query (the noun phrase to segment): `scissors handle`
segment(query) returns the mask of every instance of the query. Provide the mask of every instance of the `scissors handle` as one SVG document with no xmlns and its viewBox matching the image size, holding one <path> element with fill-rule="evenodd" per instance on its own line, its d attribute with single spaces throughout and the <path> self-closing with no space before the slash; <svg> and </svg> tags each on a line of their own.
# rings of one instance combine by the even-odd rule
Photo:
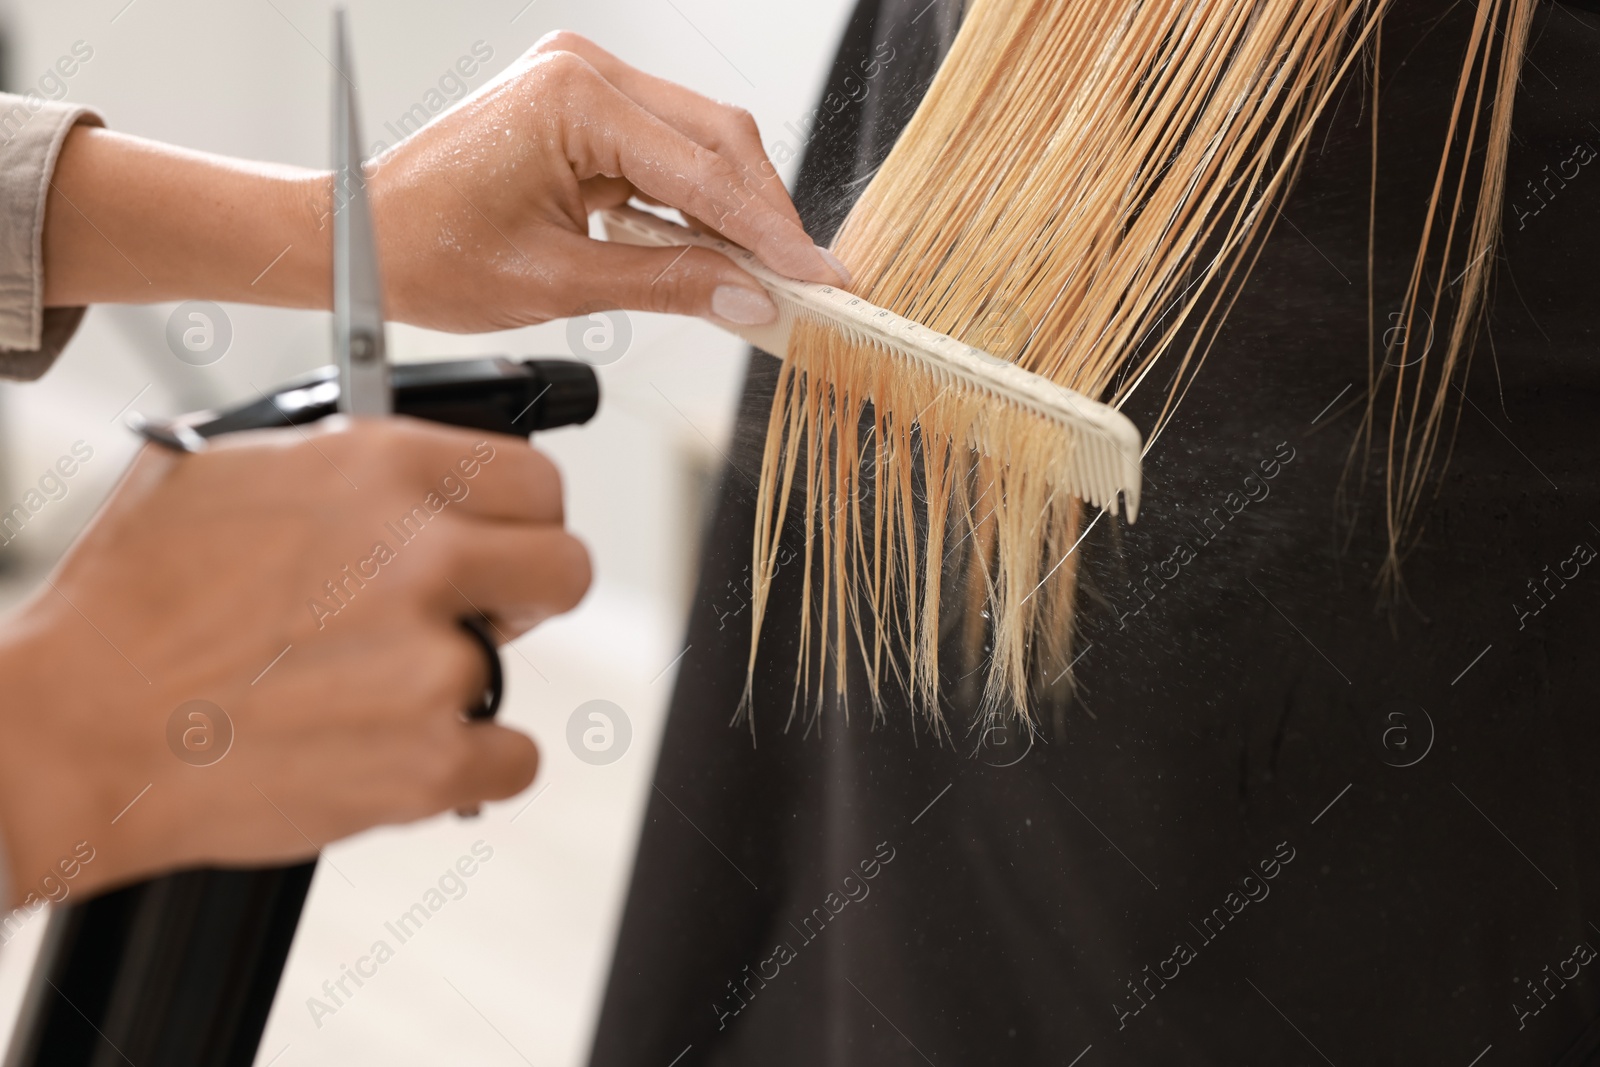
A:
<svg viewBox="0 0 1600 1067">
<path fill-rule="evenodd" d="M 394 413 L 449 425 L 515 436 L 587 422 L 598 410 L 600 388 L 593 368 L 579 361 L 556 358 L 538 358 L 518 361 L 503 357 L 394 365 L 391 385 Z M 127 425 L 147 441 L 176 451 L 199 452 L 207 440 L 223 433 L 309 424 L 340 411 L 340 368 L 326 365 L 251 402 L 219 411 L 201 411 L 166 421 L 130 414 Z"/>
</svg>

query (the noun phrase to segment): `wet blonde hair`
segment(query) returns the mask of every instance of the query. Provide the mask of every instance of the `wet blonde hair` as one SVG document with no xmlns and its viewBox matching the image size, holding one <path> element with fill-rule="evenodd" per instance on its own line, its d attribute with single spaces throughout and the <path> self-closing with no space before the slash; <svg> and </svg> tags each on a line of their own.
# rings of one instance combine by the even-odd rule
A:
<svg viewBox="0 0 1600 1067">
<path fill-rule="evenodd" d="M 1370 62 L 1375 185 L 1377 60 L 1388 0 L 1136 0 L 1066 4 L 1058 0 L 974 0 L 951 51 L 910 123 L 840 230 L 834 249 L 855 274 L 858 295 L 1080 392 L 1120 406 L 1162 361 L 1172 384 L 1145 447 L 1157 440 L 1237 297 L 1299 168 L 1312 127 L 1363 56 Z M 891 676 L 941 730 L 940 615 L 954 599 L 986 666 L 980 725 L 1012 712 L 1031 725 L 1031 698 L 1069 666 L 1077 556 L 1086 510 L 1040 475 L 1049 430 L 1018 417 L 996 430 L 982 398 L 957 394 L 894 359 L 817 324 L 800 324 L 779 375 L 763 458 L 754 543 L 751 676 L 786 518 L 804 521 L 804 570 L 795 706 L 820 707 L 827 676 L 842 699 L 847 655 L 861 655 L 875 713 Z M 1478 0 L 1434 185 L 1390 358 L 1368 344 L 1368 396 L 1358 456 L 1384 428 L 1388 581 L 1398 575 L 1430 476 L 1438 470 L 1450 389 L 1470 358 L 1498 234 L 1512 103 L 1535 0 Z M 1411 351 L 1417 318 L 1448 325 L 1440 353 Z M 1467 176 L 1475 152 L 1484 158 L 1474 190 Z"/>
</svg>

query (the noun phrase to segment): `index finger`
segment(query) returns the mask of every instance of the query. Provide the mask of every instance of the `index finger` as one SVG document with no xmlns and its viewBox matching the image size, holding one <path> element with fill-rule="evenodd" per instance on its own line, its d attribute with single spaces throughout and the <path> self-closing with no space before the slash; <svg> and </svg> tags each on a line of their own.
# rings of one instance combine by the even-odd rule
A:
<svg viewBox="0 0 1600 1067">
<path fill-rule="evenodd" d="M 754 187 L 779 212 L 795 224 L 804 226 L 789 194 L 760 141 L 759 131 L 749 112 L 714 101 L 686 87 L 637 69 L 578 33 L 562 30 L 551 33 L 536 45 L 534 51 L 568 50 L 582 57 L 626 96 L 682 133 L 738 165 L 745 183 Z"/>
<path fill-rule="evenodd" d="M 548 457 L 534 449 L 526 439 L 478 430 L 470 430 L 401 416 L 380 420 L 354 423 L 347 432 L 373 439 L 356 445 L 373 451 L 366 463 L 384 466 L 404 486 L 400 491 L 414 500 L 403 514 L 410 515 L 419 507 L 431 516 L 447 509 L 477 518 L 559 525 L 564 521 L 560 473 Z M 392 521 L 400 522 L 404 515 L 394 515 Z"/>
<path fill-rule="evenodd" d="M 700 219 L 753 252 L 771 268 L 792 278 L 836 285 L 840 277 L 798 223 L 773 206 L 762 191 L 743 182 L 740 168 L 718 153 L 695 142 L 635 102 L 581 59 L 572 57 L 591 73 L 586 85 L 590 98 L 585 107 L 559 113 L 568 159 L 580 180 L 600 176 L 626 178 L 638 191 Z M 570 121 L 573 114 L 608 117 L 607 121 Z"/>
</svg>

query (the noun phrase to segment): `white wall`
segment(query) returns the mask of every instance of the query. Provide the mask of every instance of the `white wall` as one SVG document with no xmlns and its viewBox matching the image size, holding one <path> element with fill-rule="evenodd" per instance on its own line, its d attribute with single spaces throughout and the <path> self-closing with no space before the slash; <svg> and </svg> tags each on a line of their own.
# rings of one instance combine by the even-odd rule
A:
<svg viewBox="0 0 1600 1067">
<path fill-rule="evenodd" d="M 566 471 L 571 524 L 592 546 L 598 580 L 586 604 L 506 652 L 512 694 L 503 716 L 539 737 L 545 761 L 533 791 L 468 823 L 451 818 L 372 834 L 328 848 L 259 1060 L 280 1067 L 320 1064 L 576 1064 L 584 1061 L 654 756 L 693 573 L 694 539 L 742 370 L 741 345 L 702 323 L 638 314 L 632 348 L 624 359 L 601 370 L 604 409 L 590 426 L 542 439 Z M 321 167 L 327 158 L 329 103 L 328 4 L 322 0 L 19 0 L 4 8 L 14 82 L 25 87 L 80 40 L 94 55 L 68 83 L 68 99 L 95 103 L 117 129 L 207 150 Z M 809 115 L 845 16 L 848 0 L 817 0 L 801 5 L 743 0 L 356 0 L 349 4 L 369 142 L 480 40 L 493 49 L 492 73 L 554 28 L 575 28 L 637 65 L 754 110 L 771 144 Z M 57 557 L 126 463 L 135 442 L 113 419 L 128 403 L 153 416 L 229 401 L 330 359 L 327 315 L 229 306 L 235 341 L 223 360 L 205 369 L 180 364 L 164 344 L 168 306 L 96 308 L 62 362 L 40 384 L 0 386 L 0 494 L 6 501 L 80 437 L 96 449 L 65 500 L 41 513 L 0 561 L 10 566 L 7 600 Z M 314 1023 L 305 1001 L 385 934 L 383 924 L 419 898 L 479 838 L 495 850 L 467 887 L 334 1014 Z M 391 346 L 399 359 L 493 353 L 566 354 L 565 329 L 556 325 L 468 339 L 392 327 Z M 618 703 L 634 724 L 633 746 L 619 762 L 599 768 L 579 761 L 565 744 L 565 722 L 579 703 L 596 697 Z M 8 1017 L 28 961 L 24 939 L 0 954 L 0 1017 Z"/>
</svg>

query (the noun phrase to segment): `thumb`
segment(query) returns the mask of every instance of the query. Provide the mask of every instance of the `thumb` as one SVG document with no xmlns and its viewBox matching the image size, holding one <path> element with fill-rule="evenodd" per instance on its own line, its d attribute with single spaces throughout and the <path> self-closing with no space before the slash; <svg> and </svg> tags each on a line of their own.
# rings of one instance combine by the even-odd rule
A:
<svg viewBox="0 0 1600 1067">
<path fill-rule="evenodd" d="M 578 277 L 583 278 L 584 299 L 614 304 L 618 308 L 695 316 L 732 327 L 762 326 L 777 321 L 779 309 L 758 281 L 726 257 L 712 250 L 685 247 L 649 248 L 585 239 L 572 264 Z"/>
</svg>

